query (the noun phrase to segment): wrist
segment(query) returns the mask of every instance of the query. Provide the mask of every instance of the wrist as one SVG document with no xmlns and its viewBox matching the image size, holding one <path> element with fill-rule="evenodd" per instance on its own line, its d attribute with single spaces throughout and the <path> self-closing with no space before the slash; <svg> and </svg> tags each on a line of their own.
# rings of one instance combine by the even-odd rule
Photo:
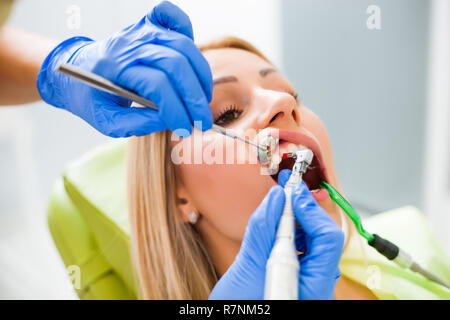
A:
<svg viewBox="0 0 450 320">
<path fill-rule="evenodd" d="M 48 55 L 41 66 L 38 75 L 36 84 L 39 93 L 43 101 L 56 107 L 64 108 L 64 100 L 63 96 L 64 90 L 60 90 L 60 88 L 66 88 L 65 82 L 72 80 L 64 75 L 60 74 L 57 70 L 59 64 L 71 62 L 81 48 L 93 42 L 90 38 L 77 36 L 65 40 L 55 47 Z"/>
</svg>

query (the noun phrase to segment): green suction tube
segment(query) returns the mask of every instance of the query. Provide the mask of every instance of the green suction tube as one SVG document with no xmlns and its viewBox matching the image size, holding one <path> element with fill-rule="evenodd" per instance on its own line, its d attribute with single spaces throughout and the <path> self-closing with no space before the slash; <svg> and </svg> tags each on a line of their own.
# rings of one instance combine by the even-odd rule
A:
<svg viewBox="0 0 450 320">
<path fill-rule="evenodd" d="M 348 215 L 353 222 L 359 234 L 366 239 L 369 243 L 374 241 L 374 235 L 368 232 L 363 228 L 361 220 L 358 214 L 355 210 L 349 203 L 336 189 L 326 182 L 322 181 L 319 187 L 323 189 L 327 190 L 332 200 L 341 207 L 344 212 Z"/>
<path fill-rule="evenodd" d="M 331 199 L 343 209 L 353 222 L 359 234 L 367 240 L 369 245 L 376 249 L 377 251 L 388 259 L 393 261 L 402 267 L 419 273 L 426 278 L 450 289 L 450 287 L 447 283 L 437 276 L 421 267 L 418 263 L 414 261 L 412 257 L 393 243 L 376 234 L 372 234 L 363 229 L 359 215 L 348 202 L 336 189 L 326 182 L 322 181 L 319 187 L 328 191 Z"/>
</svg>

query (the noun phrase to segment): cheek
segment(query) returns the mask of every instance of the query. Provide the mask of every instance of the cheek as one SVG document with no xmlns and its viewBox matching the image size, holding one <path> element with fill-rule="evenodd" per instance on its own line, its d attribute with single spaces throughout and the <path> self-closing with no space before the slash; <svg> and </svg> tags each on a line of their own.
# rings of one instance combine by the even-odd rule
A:
<svg viewBox="0 0 450 320">
<path fill-rule="evenodd" d="M 259 170 L 254 166 L 244 165 L 224 166 L 210 165 L 203 168 L 199 166 L 183 167 L 182 172 L 183 180 L 193 200 L 194 205 L 208 222 L 224 235 L 235 240 L 242 240 L 248 220 L 251 214 L 258 206 L 270 188 L 272 184 L 265 179 L 256 178 L 259 174 Z"/>
<path fill-rule="evenodd" d="M 249 217 L 258 206 L 271 187 L 274 183 L 270 176 L 261 175 L 259 165 L 253 162 L 240 164 L 233 160 L 231 164 L 208 164 L 203 162 L 199 164 L 191 164 L 183 163 L 178 166 L 178 173 L 195 207 L 206 221 L 224 235 L 236 241 L 242 240 Z M 234 140 L 226 139 L 227 143 L 221 146 L 224 156 L 234 148 L 234 160 L 242 159 L 245 154 L 252 152 L 244 147 L 238 153 L 239 147 Z M 205 151 L 207 147 L 197 145 L 192 148 L 193 152 Z"/>
</svg>

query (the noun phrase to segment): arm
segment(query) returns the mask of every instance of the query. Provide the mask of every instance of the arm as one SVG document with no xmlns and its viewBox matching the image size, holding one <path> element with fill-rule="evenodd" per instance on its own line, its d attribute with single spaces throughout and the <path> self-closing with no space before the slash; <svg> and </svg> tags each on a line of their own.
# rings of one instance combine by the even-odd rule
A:
<svg viewBox="0 0 450 320">
<path fill-rule="evenodd" d="M 41 65 L 47 55 L 57 44 L 55 41 L 11 27 L 6 26 L 0 29 L 0 105 L 11 105 L 22 104 L 40 100 L 40 97 L 36 87 L 36 80 Z"/>
<path fill-rule="evenodd" d="M 10 28 L 0 29 L 0 105 L 24 103 L 41 99 L 52 106 L 64 109 L 82 118 L 101 133 L 113 137 L 140 136 L 168 129 L 172 130 L 185 129 L 177 134 L 184 136 L 191 133 L 194 121 L 201 121 L 201 131 L 209 130 L 212 125 L 212 116 L 209 104 L 212 98 L 213 81 L 209 64 L 194 43 L 192 25 L 188 16 L 178 7 L 167 1 L 162 1 L 139 21 L 103 40 L 95 41 L 86 37 L 72 37 L 57 45 L 49 40 Z M 95 73 L 152 101 L 159 107 L 158 111 L 148 108 L 130 108 L 132 101 L 112 94 L 103 92 L 58 72 L 58 66 L 62 63 L 68 63 L 87 71 Z"/>
<path fill-rule="evenodd" d="M 194 121 L 201 121 L 201 128 L 204 132 L 212 127 L 212 116 L 209 104 L 212 98 L 213 81 L 209 64 L 194 43 L 192 25 L 188 16 L 178 7 L 167 1 L 163 1 L 137 22 L 105 39 L 98 41 L 85 37 L 72 37 L 62 42 L 47 56 L 42 65 L 37 78 L 37 87 L 41 97 L 48 104 L 67 110 L 83 119 L 100 132 L 111 137 L 119 137 L 140 136 L 168 129 L 175 131 L 180 137 L 191 133 Z M 97 74 L 150 100 L 158 107 L 158 111 L 148 108 L 130 108 L 132 101 L 122 97 L 101 91 L 58 72 L 58 66 L 62 63 L 67 63 L 87 71 Z"/>
</svg>

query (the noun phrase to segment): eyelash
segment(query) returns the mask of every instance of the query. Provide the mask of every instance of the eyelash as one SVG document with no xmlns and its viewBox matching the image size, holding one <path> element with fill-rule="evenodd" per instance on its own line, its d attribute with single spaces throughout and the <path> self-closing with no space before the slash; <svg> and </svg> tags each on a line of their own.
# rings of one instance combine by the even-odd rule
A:
<svg viewBox="0 0 450 320">
<path fill-rule="evenodd" d="M 239 109 L 238 108 L 236 104 L 233 104 L 228 106 L 223 110 L 219 114 L 214 121 L 215 124 L 221 125 L 223 126 L 228 124 L 232 122 L 238 118 L 242 113 L 243 111 Z M 235 118 L 230 121 L 223 123 L 219 123 L 219 120 L 226 115 L 233 113 L 234 113 Z M 296 101 L 299 101 L 297 92 L 292 91 L 287 91 L 287 93 L 293 96 Z"/>
<path fill-rule="evenodd" d="M 236 104 L 235 104 L 227 106 L 224 110 L 223 109 L 220 113 L 216 118 L 214 121 L 215 124 L 222 125 L 226 125 L 232 122 L 238 118 L 242 113 L 243 111 L 239 109 L 238 108 Z M 230 121 L 223 123 L 218 122 L 227 114 L 232 114 L 236 117 Z M 237 117 L 236 115 L 235 113 L 237 113 Z"/>
</svg>

